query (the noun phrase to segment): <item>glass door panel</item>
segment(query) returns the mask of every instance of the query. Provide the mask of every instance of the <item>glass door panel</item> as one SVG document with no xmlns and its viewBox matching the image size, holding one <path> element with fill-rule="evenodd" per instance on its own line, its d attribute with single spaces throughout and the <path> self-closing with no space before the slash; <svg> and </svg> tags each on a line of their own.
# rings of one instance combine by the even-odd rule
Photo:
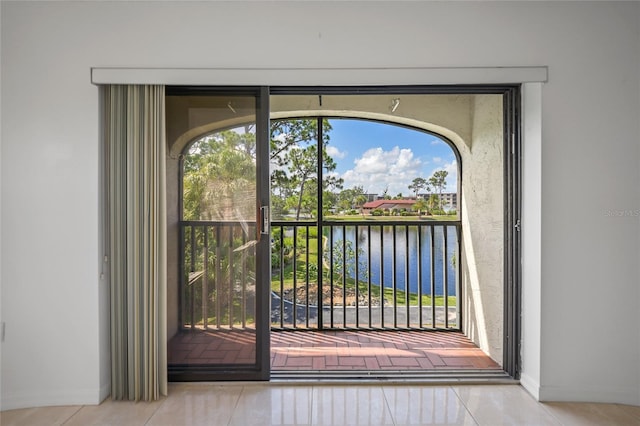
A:
<svg viewBox="0 0 640 426">
<path fill-rule="evenodd" d="M 267 183 L 260 175 L 267 167 L 263 166 L 267 119 L 260 115 L 262 109 L 260 93 L 213 92 L 208 94 L 180 95 L 168 100 L 168 135 L 188 139 L 181 152 L 180 204 L 182 217 L 179 224 L 180 268 L 178 332 L 169 338 L 168 364 L 170 379 L 179 380 L 266 379 L 269 373 L 268 352 L 268 300 L 265 296 L 263 277 L 269 275 L 259 272 L 269 262 L 261 258 L 268 254 L 268 210 L 261 207 L 268 205 Z"/>
</svg>

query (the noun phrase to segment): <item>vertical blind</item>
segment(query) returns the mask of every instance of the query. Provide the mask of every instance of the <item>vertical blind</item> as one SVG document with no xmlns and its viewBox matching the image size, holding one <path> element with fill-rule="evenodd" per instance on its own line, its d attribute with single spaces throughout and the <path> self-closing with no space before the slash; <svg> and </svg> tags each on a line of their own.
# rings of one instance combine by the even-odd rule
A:
<svg viewBox="0 0 640 426">
<path fill-rule="evenodd" d="M 111 395 L 114 400 L 155 400 L 167 394 L 166 345 L 166 173 L 165 110 L 164 86 L 138 85 L 103 85 L 106 172 L 108 215 L 108 227 L 111 297 Z"/>
</svg>

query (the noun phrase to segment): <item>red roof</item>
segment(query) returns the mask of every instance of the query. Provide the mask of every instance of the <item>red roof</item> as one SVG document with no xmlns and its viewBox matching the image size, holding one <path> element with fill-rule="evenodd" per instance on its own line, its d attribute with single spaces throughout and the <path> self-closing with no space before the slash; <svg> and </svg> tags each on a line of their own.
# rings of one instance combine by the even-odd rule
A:
<svg viewBox="0 0 640 426">
<path fill-rule="evenodd" d="M 388 200 L 382 199 L 377 201 L 368 202 L 363 205 L 363 208 L 368 209 L 382 208 L 381 205 L 388 205 L 383 208 L 390 208 L 397 205 L 411 206 L 415 204 L 416 200 L 403 199 L 393 200 Z"/>
</svg>

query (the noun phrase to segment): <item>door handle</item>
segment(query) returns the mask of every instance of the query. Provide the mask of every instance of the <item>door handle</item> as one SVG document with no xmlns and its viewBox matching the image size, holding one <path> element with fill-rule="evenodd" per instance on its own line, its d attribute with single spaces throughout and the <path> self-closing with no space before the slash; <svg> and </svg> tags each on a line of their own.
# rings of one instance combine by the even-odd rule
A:
<svg viewBox="0 0 640 426">
<path fill-rule="evenodd" d="M 269 233 L 270 218 L 269 217 L 269 207 L 267 206 L 261 206 L 260 208 L 262 224 L 261 229 L 261 234 L 264 235 L 268 235 Z"/>
</svg>

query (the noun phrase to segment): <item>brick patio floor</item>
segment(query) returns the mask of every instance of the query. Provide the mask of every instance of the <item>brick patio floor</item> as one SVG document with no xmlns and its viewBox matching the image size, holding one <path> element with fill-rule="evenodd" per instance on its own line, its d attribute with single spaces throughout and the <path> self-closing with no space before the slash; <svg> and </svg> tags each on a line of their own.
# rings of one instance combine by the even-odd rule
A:
<svg viewBox="0 0 640 426">
<path fill-rule="evenodd" d="M 457 332 L 413 331 L 302 331 L 293 332 L 273 331 L 271 335 L 271 367 L 273 371 L 408 371 L 443 371 L 447 369 L 482 369 L 495 370 L 501 367 L 462 334 Z M 237 364 L 252 363 L 255 358 L 255 333 L 237 331 L 215 332 L 196 331 L 177 334 L 169 343 L 168 364 Z"/>
</svg>

